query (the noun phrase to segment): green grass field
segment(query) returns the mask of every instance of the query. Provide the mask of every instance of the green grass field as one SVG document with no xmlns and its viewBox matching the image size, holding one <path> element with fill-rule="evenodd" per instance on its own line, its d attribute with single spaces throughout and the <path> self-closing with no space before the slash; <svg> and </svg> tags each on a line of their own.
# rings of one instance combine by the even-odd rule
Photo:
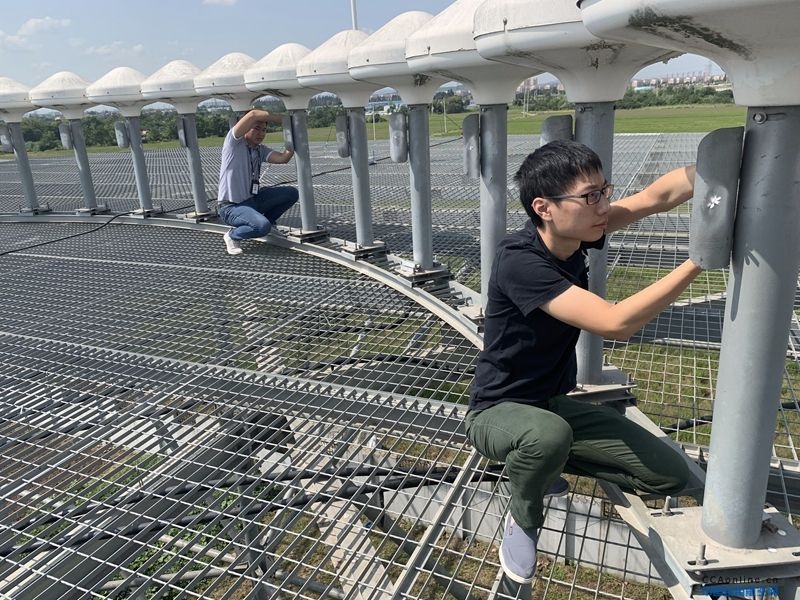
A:
<svg viewBox="0 0 800 600">
<path fill-rule="evenodd" d="M 724 127 L 740 126 L 744 123 L 746 108 L 734 105 L 693 105 L 689 106 L 659 107 L 617 111 L 615 119 L 615 132 L 620 133 L 654 133 L 705 132 Z M 547 117 L 555 115 L 572 114 L 572 111 L 525 113 L 519 107 L 511 106 L 508 112 L 508 133 L 512 135 L 531 135 L 540 133 L 542 123 Z M 432 138 L 459 136 L 462 120 L 468 113 L 451 115 L 430 114 L 430 134 Z M 368 139 L 388 140 L 388 125 L 387 121 L 372 123 L 367 119 Z M 309 129 L 309 141 L 316 142 L 335 142 L 335 132 L 333 127 Z M 179 147 L 177 140 L 168 142 L 156 142 L 143 144 L 146 150 L 170 149 Z M 41 157 L 71 156 L 73 151 L 53 150 L 45 152 L 30 152 L 29 157 Z M 90 153 L 125 152 L 129 151 L 115 146 L 89 147 Z M 199 144 L 204 147 L 221 146 L 222 137 L 199 138 Z M 269 133 L 264 142 L 269 145 L 280 146 L 282 142 L 282 133 Z"/>
</svg>

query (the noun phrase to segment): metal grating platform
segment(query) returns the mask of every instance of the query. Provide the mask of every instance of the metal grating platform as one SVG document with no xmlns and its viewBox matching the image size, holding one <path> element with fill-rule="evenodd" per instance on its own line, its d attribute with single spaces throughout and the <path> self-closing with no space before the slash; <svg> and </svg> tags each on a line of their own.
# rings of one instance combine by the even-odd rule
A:
<svg viewBox="0 0 800 600">
<path fill-rule="evenodd" d="M 404 296 L 346 268 L 281 247 L 251 241 L 242 257 L 227 257 L 217 233 L 110 224 L 106 215 L 91 223 L 0 223 L 0 426 L 3 460 L 0 464 L 0 598 L 144 597 L 263 598 L 504 598 L 497 563 L 498 524 L 508 499 L 500 468 L 478 460 L 463 440 L 460 423 L 476 349 L 451 327 Z M 726 272 L 705 272 L 676 304 L 627 343 L 607 342 L 606 355 L 635 379 L 639 407 L 702 463 L 709 438 Z M 593 480 L 571 480 L 573 495 L 550 503 L 534 597 L 662 598 L 666 592 L 654 570 Z M 474 287 L 479 280 L 478 189 L 461 175 L 459 142 L 432 148 L 434 246 L 439 260 L 450 265 L 458 281 Z M 609 299 L 619 299 L 643 287 L 688 255 L 688 211 L 651 218 L 609 239 Z M 617 135 L 613 178 L 621 195 L 634 192 L 668 169 L 692 162 L 700 135 Z M 800 496 L 797 449 L 797 331 L 792 328 L 768 500 L 793 519 Z M 396 256 L 410 257 L 411 240 L 407 166 L 380 160 L 370 168 L 375 232 Z M 349 173 L 331 145 L 312 145 L 313 172 L 333 171 L 315 179 L 318 216 L 334 237 L 355 238 Z M 183 151 L 158 151 L 146 155 L 156 202 L 177 213 L 192 200 Z M 90 156 L 99 201 L 122 211 L 137 207 L 128 154 Z M 62 211 L 80 207 L 80 190 L 72 158 L 32 162 L 39 199 Z M 0 212 L 15 213 L 21 199 L 14 162 L 0 162 Z M 538 141 L 530 136 L 509 139 L 509 172 Z M 203 149 L 207 189 L 215 188 L 219 149 Z M 509 195 L 509 229 L 524 221 L 513 189 Z M 268 170 L 269 182 L 291 181 L 293 167 Z M 299 210 L 287 214 L 284 225 L 299 225 Z"/>
</svg>

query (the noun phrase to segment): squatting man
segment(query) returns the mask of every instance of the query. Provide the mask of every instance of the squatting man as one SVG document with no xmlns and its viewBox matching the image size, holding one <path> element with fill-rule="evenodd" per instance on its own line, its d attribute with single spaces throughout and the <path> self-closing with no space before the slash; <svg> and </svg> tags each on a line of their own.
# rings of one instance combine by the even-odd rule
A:
<svg viewBox="0 0 800 600">
<path fill-rule="evenodd" d="M 576 387 L 577 362 L 575 348 L 581 329 L 609 339 L 626 340 L 672 303 L 701 271 L 691 257 L 663 278 L 615 305 L 588 291 L 587 250 L 604 247 L 606 235 L 653 213 L 669 211 L 693 196 L 695 169 L 692 165 L 669 172 L 638 193 L 611 203 L 614 186 L 604 178 L 601 161 L 590 148 L 574 141 L 556 141 L 542 146 L 525 159 L 515 176 L 523 208 L 530 218 L 524 229 L 507 237 L 499 243 L 491 272 L 485 316 L 484 348 L 478 358 L 465 423 L 468 439 L 483 456 L 504 463 L 512 494 L 500 549 L 500 561 L 505 574 L 516 583 L 529 583 L 535 574 L 538 531 L 543 525 L 544 496 L 567 493 L 569 484 L 559 476 L 563 472 L 604 479 L 624 488 L 665 495 L 677 495 L 685 486 L 690 473 L 683 457 L 612 407 L 585 403 L 566 395 Z"/>
<path fill-rule="evenodd" d="M 299 195 L 297 189 L 291 186 L 260 186 L 261 165 L 265 161 L 272 164 L 284 164 L 289 162 L 294 154 L 292 150 L 277 151 L 263 144 L 268 123 L 281 124 L 282 117 L 263 110 L 253 109 L 240 118 L 226 136 L 222 147 L 217 212 L 222 221 L 232 228 L 223 235 L 228 254 L 237 255 L 243 253 L 239 241 L 265 236 L 273 229 L 278 219 L 297 202 Z"/>
</svg>

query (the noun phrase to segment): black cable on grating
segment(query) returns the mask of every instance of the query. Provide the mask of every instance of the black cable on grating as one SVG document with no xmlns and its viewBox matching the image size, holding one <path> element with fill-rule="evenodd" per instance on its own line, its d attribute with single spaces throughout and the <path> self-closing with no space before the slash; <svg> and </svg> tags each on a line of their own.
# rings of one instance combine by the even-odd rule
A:
<svg viewBox="0 0 800 600">
<path fill-rule="evenodd" d="M 74 238 L 96 232 L 103 228 L 119 217 L 127 215 L 131 213 L 121 213 L 112 217 L 101 224 L 99 226 L 89 230 L 73 234 L 56 239 L 38 243 L 23 247 L 0 252 L 0 256 L 4 256 L 12 253 L 19 252 L 42 246 L 49 244 Z"/>
<path fill-rule="evenodd" d="M 661 427 L 662 432 L 667 433 L 677 432 L 682 430 L 691 429 L 698 426 L 707 425 L 713 423 L 713 415 L 709 414 L 695 418 L 682 420 L 677 422 L 671 426 L 665 426 Z M 785 402 L 780 405 L 780 409 L 791 409 L 800 410 L 800 406 L 794 401 Z"/>
<path fill-rule="evenodd" d="M 347 484 L 333 491 L 325 493 L 316 492 L 296 495 L 289 499 L 278 499 L 254 502 L 242 507 L 229 507 L 225 509 L 226 518 L 252 518 L 256 515 L 288 508 L 304 509 L 314 503 L 351 499 L 388 490 L 396 491 L 436 484 L 452 483 L 460 472 L 460 467 L 447 467 L 391 473 L 378 483 Z M 22 544 L 6 544 L 0 548 L 0 558 L 16 557 L 46 550 L 73 547 L 89 542 L 120 537 L 133 537 L 144 532 L 153 533 L 167 530 L 171 528 L 210 523 L 220 518 L 215 511 L 207 511 L 200 515 L 186 515 L 173 520 L 146 517 L 141 521 L 121 526 L 95 527 L 88 533 L 67 533 L 55 539 L 43 539 L 37 536 Z M 469 480 L 476 482 L 503 481 L 502 469 L 505 465 L 496 465 L 481 472 L 475 472 Z M 319 476 L 314 472 L 308 472 L 312 476 Z M 376 468 L 368 467 L 370 471 Z"/>
</svg>

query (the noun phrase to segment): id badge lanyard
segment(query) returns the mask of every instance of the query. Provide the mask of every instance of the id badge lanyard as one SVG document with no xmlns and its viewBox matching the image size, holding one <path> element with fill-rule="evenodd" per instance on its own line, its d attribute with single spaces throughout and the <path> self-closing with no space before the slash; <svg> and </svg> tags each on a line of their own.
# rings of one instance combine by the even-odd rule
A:
<svg viewBox="0 0 800 600">
<path fill-rule="evenodd" d="M 251 170 L 251 196 L 257 195 L 259 191 L 260 160 L 260 153 L 258 148 L 255 149 L 248 147 Z"/>
</svg>

